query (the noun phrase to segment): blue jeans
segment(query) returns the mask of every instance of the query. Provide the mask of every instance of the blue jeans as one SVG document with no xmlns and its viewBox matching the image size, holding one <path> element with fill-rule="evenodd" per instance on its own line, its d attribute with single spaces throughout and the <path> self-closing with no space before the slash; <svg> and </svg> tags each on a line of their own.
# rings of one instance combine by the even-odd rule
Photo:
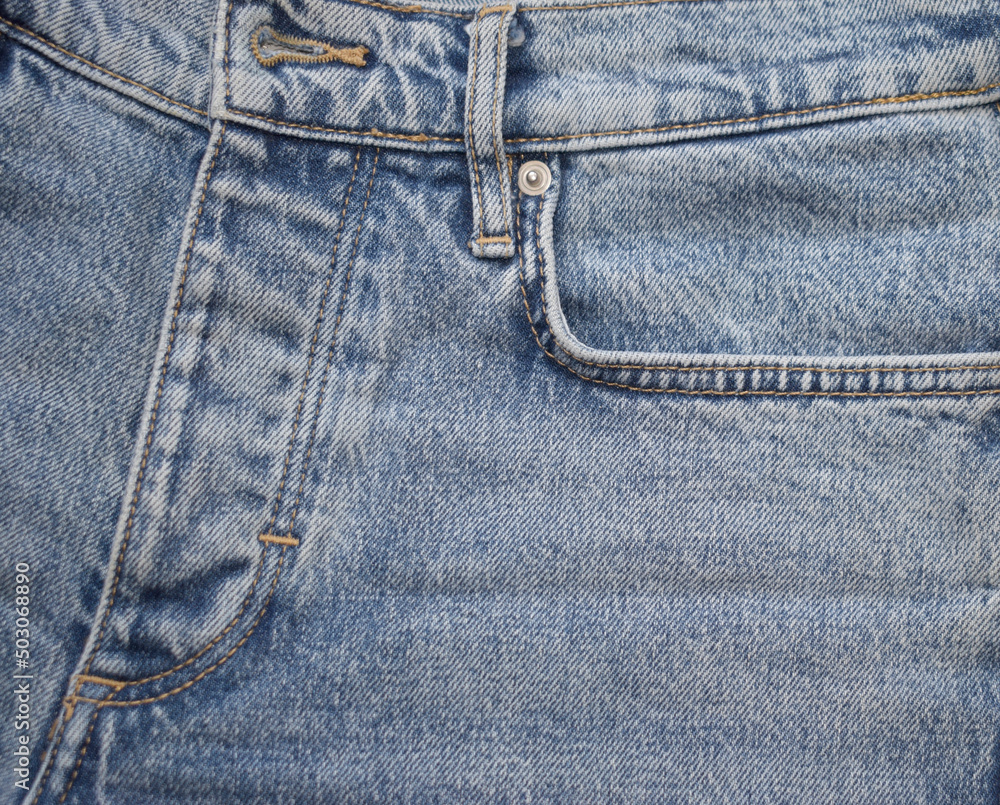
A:
<svg viewBox="0 0 1000 805">
<path fill-rule="evenodd" d="M 4 0 L 0 25 L 0 508 L 7 547 L 0 589 L 6 678 L 3 803 L 188 803 L 996 803 L 1000 790 L 1000 10 L 998 0 L 650 0 L 402 5 L 395 0 L 183 0 L 155 5 L 136 0 Z"/>
</svg>

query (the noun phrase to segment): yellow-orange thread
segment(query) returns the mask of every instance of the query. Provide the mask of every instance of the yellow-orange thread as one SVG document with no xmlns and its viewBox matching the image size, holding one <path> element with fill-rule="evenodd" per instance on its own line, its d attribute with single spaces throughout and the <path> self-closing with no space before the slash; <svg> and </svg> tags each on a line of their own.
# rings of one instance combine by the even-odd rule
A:
<svg viewBox="0 0 1000 805">
<path fill-rule="evenodd" d="M 299 540 L 293 537 L 274 534 L 262 534 L 258 536 L 259 541 L 263 542 L 289 546 L 299 546 Z"/>
<path fill-rule="evenodd" d="M 164 101 L 202 116 L 208 116 L 205 111 L 173 99 L 161 93 L 146 85 L 116 73 L 64 48 L 50 40 L 1 16 L 0 22 L 38 41 L 62 54 L 115 79 L 127 84 L 143 90 Z"/>
<path fill-rule="evenodd" d="M 369 51 L 365 46 L 357 46 L 346 48 L 337 48 L 329 44 L 318 40 L 293 37 L 280 34 L 267 26 L 261 26 L 251 37 L 251 49 L 255 57 L 262 66 L 270 67 L 286 61 L 309 63 L 325 63 L 336 61 L 359 67 L 366 67 L 365 56 Z M 304 54 L 284 52 L 265 57 L 260 50 L 259 37 L 266 29 L 275 40 L 285 44 L 319 48 L 322 52 L 315 54 Z"/>
</svg>

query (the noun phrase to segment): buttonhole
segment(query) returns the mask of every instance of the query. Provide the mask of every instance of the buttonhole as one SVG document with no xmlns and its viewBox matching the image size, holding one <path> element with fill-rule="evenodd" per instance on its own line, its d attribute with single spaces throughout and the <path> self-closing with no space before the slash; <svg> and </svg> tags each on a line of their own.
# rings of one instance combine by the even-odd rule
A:
<svg viewBox="0 0 1000 805">
<path fill-rule="evenodd" d="M 361 45 L 343 48 L 339 48 L 327 43 L 312 39 L 306 39 L 279 34 L 268 26 L 262 26 L 254 32 L 251 38 L 251 48 L 258 62 L 265 67 L 271 67 L 283 61 L 289 61 L 305 63 L 323 63 L 336 61 L 359 67 L 366 66 L 365 55 L 369 52 L 367 48 Z"/>
</svg>

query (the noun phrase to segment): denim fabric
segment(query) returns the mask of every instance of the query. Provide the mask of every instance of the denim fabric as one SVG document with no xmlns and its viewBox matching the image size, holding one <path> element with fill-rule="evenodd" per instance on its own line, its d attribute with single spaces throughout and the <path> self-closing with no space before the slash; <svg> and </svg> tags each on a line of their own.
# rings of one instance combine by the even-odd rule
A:
<svg viewBox="0 0 1000 805">
<path fill-rule="evenodd" d="M 403 5 L 375 0 L 30 3 L 11 0 L 0 12 L 0 486 L 8 556 L 0 587 L 0 623 L 13 645 L 16 561 L 31 565 L 30 791 L 4 783 L 4 803 L 337 803 L 342 802 L 995 803 L 1000 792 L 1000 413 L 1000 4 L 994 1 L 737 0 Z M 519 191 L 518 173 L 527 160 L 544 161 L 553 181 L 539 196 Z M 0 752 L 13 759 L 18 735 L 5 727 Z"/>
</svg>

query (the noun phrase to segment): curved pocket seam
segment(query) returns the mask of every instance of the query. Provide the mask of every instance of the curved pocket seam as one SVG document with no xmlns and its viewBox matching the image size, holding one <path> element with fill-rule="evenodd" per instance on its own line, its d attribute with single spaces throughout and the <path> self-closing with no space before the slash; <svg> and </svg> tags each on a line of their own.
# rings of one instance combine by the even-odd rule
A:
<svg viewBox="0 0 1000 805">
<path fill-rule="evenodd" d="M 622 370 L 731 373 L 754 371 L 774 371 L 804 373 L 849 374 L 869 374 L 874 373 L 897 374 L 921 372 L 995 370 L 1000 369 L 1000 364 L 975 364 L 955 366 L 835 368 L 831 367 L 748 365 L 740 366 L 700 365 L 696 366 L 601 363 L 577 357 L 560 341 L 551 324 L 545 292 L 544 251 L 541 242 L 541 215 L 546 200 L 544 192 L 539 198 L 534 227 L 535 248 L 538 261 L 538 288 L 545 327 L 552 342 L 569 361 L 599 369 L 618 369 Z M 873 391 L 737 389 L 732 390 L 647 387 L 592 377 L 580 371 L 556 355 L 544 345 L 532 317 L 525 279 L 523 244 L 526 235 L 521 226 L 521 208 L 524 194 L 519 192 L 517 211 L 518 249 L 520 285 L 529 326 L 537 345 L 549 358 L 584 380 L 612 387 L 645 392 L 716 396 L 791 396 L 814 397 L 914 397 L 937 396 L 975 396 L 1000 394 L 1000 388 L 968 389 L 935 389 L 919 391 Z"/>
</svg>

